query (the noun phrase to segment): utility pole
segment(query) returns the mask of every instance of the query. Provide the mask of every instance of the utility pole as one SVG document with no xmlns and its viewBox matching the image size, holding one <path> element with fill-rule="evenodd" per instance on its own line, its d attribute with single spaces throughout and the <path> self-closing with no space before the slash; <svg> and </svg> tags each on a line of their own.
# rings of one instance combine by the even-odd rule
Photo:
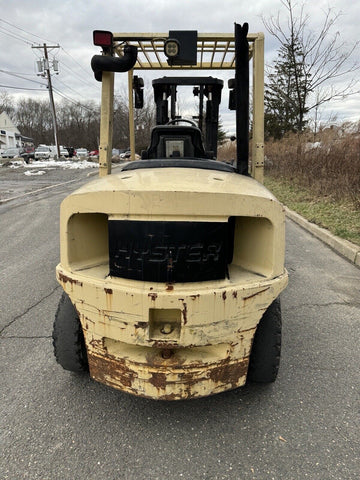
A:
<svg viewBox="0 0 360 480">
<path fill-rule="evenodd" d="M 55 46 L 48 46 L 45 42 L 42 46 L 31 46 L 36 49 L 41 48 L 44 50 L 44 60 L 40 61 L 41 71 L 40 75 L 47 77 L 48 86 L 47 87 L 49 91 L 50 104 L 53 122 L 54 136 L 58 160 L 60 157 L 60 149 L 58 141 L 58 133 L 56 117 L 55 105 L 53 95 L 51 76 L 50 67 L 48 56 L 48 49 L 60 48 L 59 45 Z"/>
</svg>

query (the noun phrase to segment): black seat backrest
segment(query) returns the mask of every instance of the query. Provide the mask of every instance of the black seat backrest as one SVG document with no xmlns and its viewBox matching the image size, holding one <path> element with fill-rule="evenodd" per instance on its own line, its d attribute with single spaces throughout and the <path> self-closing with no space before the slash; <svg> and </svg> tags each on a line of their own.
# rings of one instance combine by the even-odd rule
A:
<svg viewBox="0 0 360 480">
<path fill-rule="evenodd" d="M 204 150 L 201 137 L 201 132 L 197 127 L 180 125 L 160 125 L 153 128 L 151 136 L 151 144 L 143 156 L 143 158 L 153 159 L 164 158 L 208 158 Z"/>
</svg>

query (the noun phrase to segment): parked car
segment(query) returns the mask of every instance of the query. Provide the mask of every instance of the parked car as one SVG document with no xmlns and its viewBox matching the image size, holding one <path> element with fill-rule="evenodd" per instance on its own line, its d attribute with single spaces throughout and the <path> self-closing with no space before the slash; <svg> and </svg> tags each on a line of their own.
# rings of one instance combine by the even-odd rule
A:
<svg viewBox="0 0 360 480">
<path fill-rule="evenodd" d="M 87 149 L 85 148 L 80 148 L 76 149 L 76 155 L 79 159 L 80 158 L 84 159 L 89 157 L 89 153 Z"/>
<path fill-rule="evenodd" d="M 5 158 L 10 159 L 18 157 L 21 157 L 21 154 L 24 153 L 24 149 L 18 148 L 9 148 L 5 150 L 4 151 L 1 155 L 1 158 Z"/>
<path fill-rule="evenodd" d="M 35 155 L 34 153 L 35 160 L 44 159 L 49 159 L 52 155 L 52 153 L 50 147 L 45 145 L 41 145 L 35 149 Z"/>
<path fill-rule="evenodd" d="M 98 156 L 99 154 L 99 150 L 93 150 L 89 152 L 89 156 Z"/>
<path fill-rule="evenodd" d="M 26 146 L 28 147 L 24 147 L 23 152 L 21 155 L 21 156 L 27 164 L 28 162 L 29 164 L 30 160 L 35 158 L 35 151 L 34 147 L 32 147 Z"/>
<path fill-rule="evenodd" d="M 68 158 L 69 156 L 69 152 L 67 148 L 60 146 L 60 155 L 61 157 L 65 157 Z"/>
<path fill-rule="evenodd" d="M 65 147 L 67 150 L 69 154 L 69 157 L 72 158 L 74 156 L 76 156 L 76 152 L 74 148 L 75 147 Z"/>
</svg>

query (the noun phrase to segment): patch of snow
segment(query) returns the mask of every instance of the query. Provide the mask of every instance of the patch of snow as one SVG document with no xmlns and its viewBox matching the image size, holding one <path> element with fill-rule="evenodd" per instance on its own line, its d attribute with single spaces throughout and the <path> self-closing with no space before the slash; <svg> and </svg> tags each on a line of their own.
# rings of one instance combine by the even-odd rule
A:
<svg viewBox="0 0 360 480">
<path fill-rule="evenodd" d="M 49 169 L 53 168 L 72 169 L 98 168 L 98 162 L 90 162 L 86 160 L 80 161 L 73 161 L 69 160 L 61 161 L 50 159 L 48 160 L 41 160 L 35 161 L 25 166 L 28 168 L 44 168 Z"/>
<path fill-rule="evenodd" d="M 311 150 L 321 148 L 322 145 L 321 142 L 313 142 L 315 143 L 307 142 L 305 146 L 305 150 L 306 152 Z"/>
<path fill-rule="evenodd" d="M 24 166 L 24 162 L 20 161 L 12 161 L 10 166 L 9 164 L 9 168 L 16 169 L 20 168 L 20 167 Z"/>
<path fill-rule="evenodd" d="M 28 170 L 23 173 L 27 176 L 31 176 L 40 175 L 46 174 L 46 171 L 42 170 L 31 172 L 33 171 Z"/>
</svg>

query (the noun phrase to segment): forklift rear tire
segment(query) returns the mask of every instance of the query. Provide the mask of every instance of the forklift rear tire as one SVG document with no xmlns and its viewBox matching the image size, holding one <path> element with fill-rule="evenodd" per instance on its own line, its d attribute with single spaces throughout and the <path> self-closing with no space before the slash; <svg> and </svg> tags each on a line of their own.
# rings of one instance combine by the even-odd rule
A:
<svg viewBox="0 0 360 480">
<path fill-rule="evenodd" d="M 78 314 L 71 301 L 68 295 L 64 292 L 60 300 L 55 317 L 52 336 L 53 340 L 54 352 L 57 362 L 66 370 L 78 373 L 88 371 L 88 364 L 84 336 Z"/>
<path fill-rule="evenodd" d="M 268 308 L 265 312 L 259 323 L 255 334 L 249 363 L 248 376 L 248 380 L 253 382 L 266 383 L 274 382 L 278 373 L 280 363 L 281 341 L 281 313 L 280 300 L 278 297 Z"/>
</svg>

